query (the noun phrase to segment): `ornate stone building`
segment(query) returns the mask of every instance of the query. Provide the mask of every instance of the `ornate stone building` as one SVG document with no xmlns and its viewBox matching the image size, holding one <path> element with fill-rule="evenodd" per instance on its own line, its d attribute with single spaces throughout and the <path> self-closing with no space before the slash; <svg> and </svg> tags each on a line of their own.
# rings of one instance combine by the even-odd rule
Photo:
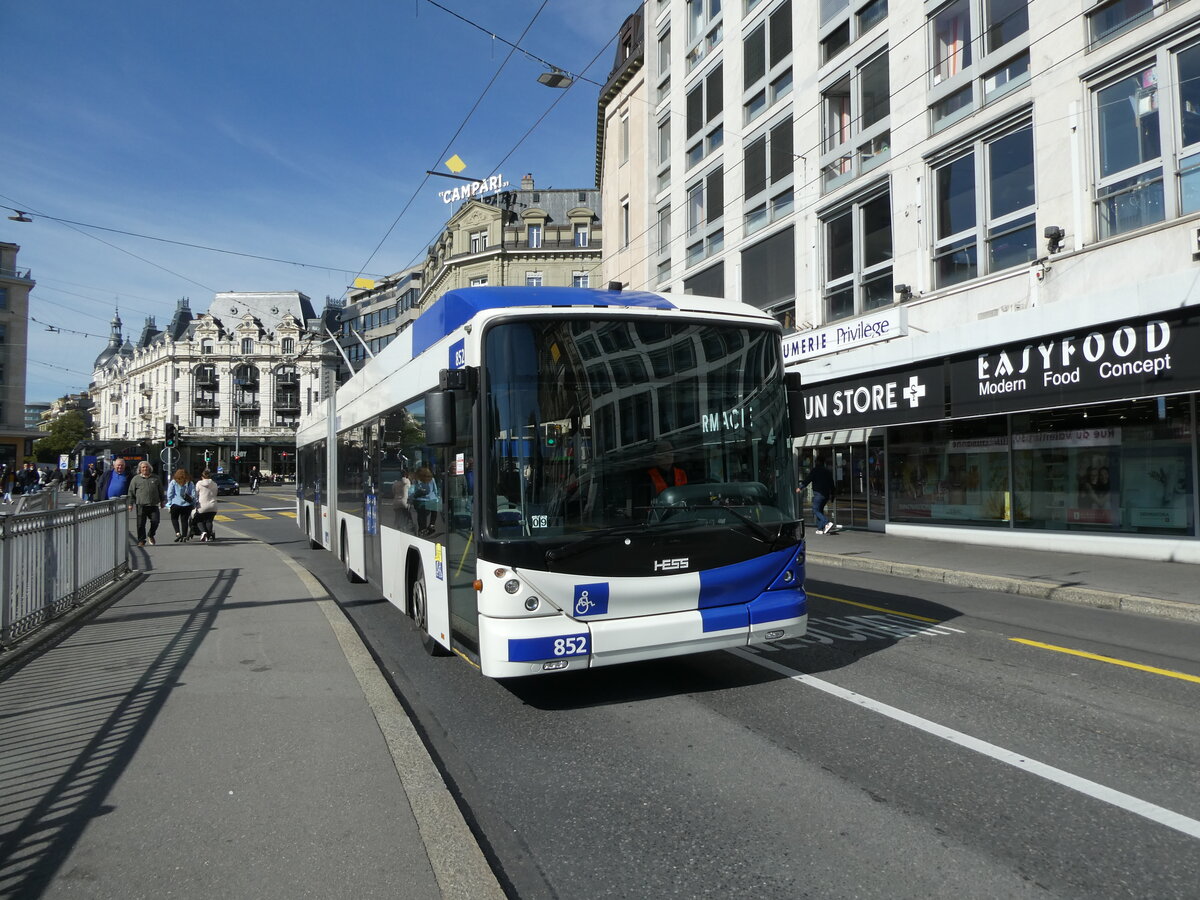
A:
<svg viewBox="0 0 1200 900">
<path fill-rule="evenodd" d="M 450 217 L 440 238 L 429 247 L 423 271 L 420 304 L 422 309 L 450 289 L 481 285 L 569 286 L 597 286 L 603 246 L 600 212 L 600 192 L 596 189 L 536 190 L 532 175 L 523 176 L 520 189 L 468 200 Z"/>
<path fill-rule="evenodd" d="M 28 269 L 20 269 L 17 265 L 18 245 L 0 241 L 0 464 L 11 465 L 21 462 L 30 451 L 32 440 L 38 436 L 37 432 L 27 427 L 24 420 L 26 373 L 29 294 L 35 284 Z"/>
<path fill-rule="evenodd" d="M 179 428 L 179 462 L 193 472 L 206 466 L 242 473 L 254 464 L 266 473 L 294 473 L 294 429 L 302 413 L 310 412 L 319 401 L 324 384 L 333 384 L 337 354 L 328 344 L 326 328 L 336 323 L 335 311 L 317 317 L 306 294 L 294 292 L 217 293 L 208 312 L 194 317 L 187 299 L 180 300 L 168 326 L 160 330 L 151 316 L 135 342 L 123 337 L 120 316 L 114 317 L 108 345 L 96 359 L 91 390 L 98 443 L 112 452 L 137 447 L 158 466 L 167 421 Z"/>
</svg>

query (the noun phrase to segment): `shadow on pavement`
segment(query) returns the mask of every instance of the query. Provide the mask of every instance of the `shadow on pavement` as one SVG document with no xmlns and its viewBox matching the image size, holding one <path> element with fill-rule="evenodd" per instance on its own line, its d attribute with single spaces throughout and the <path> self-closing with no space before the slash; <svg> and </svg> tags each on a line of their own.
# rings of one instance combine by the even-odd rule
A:
<svg viewBox="0 0 1200 900">
<path fill-rule="evenodd" d="M 0 702 L 0 896 L 35 897 L 45 889 L 90 821 L 113 810 L 102 803 L 128 764 L 237 582 L 240 569 L 219 569 L 196 600 L 188 591 L 162 592 L 139 605 L 132 596 L 89 623 L 85 634 L 77 631 L 51 653 L 32 661 L 4 682 Z M 176 612 L 148 612 L 144 607 L 168 606 L 173 599 L 180 607 Z M 171 615 L 182 619 L 177 626 L 164 627 Z"/>
</svg>

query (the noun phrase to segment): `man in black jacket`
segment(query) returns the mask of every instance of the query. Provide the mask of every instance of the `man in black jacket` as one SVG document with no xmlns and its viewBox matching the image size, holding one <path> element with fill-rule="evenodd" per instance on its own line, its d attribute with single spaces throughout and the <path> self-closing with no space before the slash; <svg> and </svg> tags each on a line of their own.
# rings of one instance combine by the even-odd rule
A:
<svg viewBox="0 0 1200 900">
<path fill-rule="evenodd" d="M 836 532 L 839 528 L 824 513 L 827 502 L 834 496 L 834 483 L 833 476 L 825 465 L 824 455 L 818 455 L 813 466 L 808 475 L 796 490 L 799 494 L 807 485 L 812 484 L 812 503 L 814 516 L 818 525 L 817 534 L 828 534 Z"/>
</svg>

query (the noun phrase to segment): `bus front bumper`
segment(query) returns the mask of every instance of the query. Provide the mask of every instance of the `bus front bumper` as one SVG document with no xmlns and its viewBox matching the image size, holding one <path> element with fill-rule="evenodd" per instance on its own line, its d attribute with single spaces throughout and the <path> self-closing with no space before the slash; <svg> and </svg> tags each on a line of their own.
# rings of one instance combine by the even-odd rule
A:
<svg viewBox="0 0 1200 900">
<path fill-rule="evenodd" d="M 768 591 L 750 603 L 653 615 L 622 618 L 574 619 L 564 614 L 526 619 L 479 616 L 479 625 L 482 672 L 489 677 L 513 677 L 586 668 L 765 643 L 805 635 L 807 622 L 806 597 L 803 591 Z"/>
</svg>

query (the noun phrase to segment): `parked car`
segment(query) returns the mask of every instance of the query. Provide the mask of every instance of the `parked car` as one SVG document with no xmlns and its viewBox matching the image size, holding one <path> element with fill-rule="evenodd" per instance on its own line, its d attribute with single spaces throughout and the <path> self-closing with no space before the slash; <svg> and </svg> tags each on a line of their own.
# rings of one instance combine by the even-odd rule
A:
<svg viewBox="0 0 1200 900">
<path fill-rule="evenodd" d="M 229 495 L 240 495 L 240 486 L 236 479 L 230 475 L 217 475 L 213 479 L 217 486 L 217 490 L 218 496 Z"/>
</svg>

